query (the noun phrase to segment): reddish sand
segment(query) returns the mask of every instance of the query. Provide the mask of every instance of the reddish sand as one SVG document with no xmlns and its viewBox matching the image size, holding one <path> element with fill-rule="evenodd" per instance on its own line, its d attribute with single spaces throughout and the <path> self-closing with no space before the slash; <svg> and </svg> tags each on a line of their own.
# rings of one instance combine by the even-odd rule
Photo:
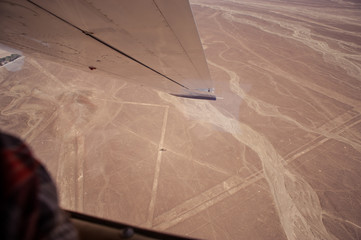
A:
<svg viewBox="0 0 361 240">
<path fill-rule="evenodd" d="M 359 239 L 361 235 L 361 36 L 360 4 L 347 1 L 300 1 L 293 3 L 286 1 L 230 1 L 192 0 L 192 7 L 212 77 L 215 82 L 216 95 L 225 99 L 214 102 L 177 98 L 150 88 L 135 85 L 127 81 L 90 70 L 82 71 L 32 56 L 26 56 L 22 71 L 10 72 L 0 67 L 0 128 L 22 137 L 30 144 L 38 158 L 45 163 L 58 184 L 61 204 L 65 208 L 144 227 L 207 239 Z"/>
</svg>

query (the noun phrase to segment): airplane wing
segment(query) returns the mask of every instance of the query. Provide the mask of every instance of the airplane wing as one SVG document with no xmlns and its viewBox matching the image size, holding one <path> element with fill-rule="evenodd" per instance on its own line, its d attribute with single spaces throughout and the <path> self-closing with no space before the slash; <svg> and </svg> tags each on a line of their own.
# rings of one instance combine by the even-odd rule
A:
<svg viewBox="0 0 361 240">
<path fill-rule="evenodd" d="M 42 0 L 14 0 L 12 1 L 0 1 L 0 42 L 30 54 L 36 55 L 79 68 L 89 68 L 114 74 L 135 83 L 150 86 L 178 96 L 206 99 L 215 99 L 212 90 L 213 85 L 188 0 L 56 0 L 52 1 Z"/>
</svg>

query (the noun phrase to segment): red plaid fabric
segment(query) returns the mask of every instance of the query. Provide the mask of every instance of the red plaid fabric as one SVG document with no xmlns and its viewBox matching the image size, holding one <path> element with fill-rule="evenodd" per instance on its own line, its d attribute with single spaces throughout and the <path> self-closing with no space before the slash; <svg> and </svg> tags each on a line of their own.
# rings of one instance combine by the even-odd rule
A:
<svg viewBox="0 0 361 240">
<path fill-rule="evenodd" d="M 24 143 L 20 140 L 4 133 L 0 133 L 0 239 L 7 240 L 26 239 L 24 240 L 39 239 L 77 239 L 77 234 L 74 228 L 58 205 L 56 188 L 48 173 L 41 163 L 36 160 Z"/>
</svg>

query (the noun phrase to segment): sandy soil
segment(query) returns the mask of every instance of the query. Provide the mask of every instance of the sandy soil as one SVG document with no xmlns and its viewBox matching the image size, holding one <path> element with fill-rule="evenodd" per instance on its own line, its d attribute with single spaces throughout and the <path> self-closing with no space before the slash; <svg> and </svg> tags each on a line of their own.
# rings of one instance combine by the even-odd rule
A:
<svg viewBox="0 0 361 240">
<path fill-rule="evenodd" d="M 21 71 L 12 72 L 0 67 L 0 128 L 23 138 L 29 143 L 37 157 L 45 163 L 58 185 L 62 207 L 110 219 L 168 232 L 209 239 L 360 239 L 361 233 L 361 35 L 360 4 L 349 1 L 233 1 L 191 0 L 192 8 L 216 90 L 216 95 L 223 98 L 214 102 L 177 98 L 154 89 L 136 85 L 124 79 L 89 70 L 82 71 L 30 55 L 26 56 Z"/>
</svg>

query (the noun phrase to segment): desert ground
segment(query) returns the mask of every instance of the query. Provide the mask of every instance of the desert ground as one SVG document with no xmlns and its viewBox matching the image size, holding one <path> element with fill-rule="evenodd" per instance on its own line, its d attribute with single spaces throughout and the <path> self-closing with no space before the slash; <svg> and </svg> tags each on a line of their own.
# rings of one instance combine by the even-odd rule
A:
<svg viewBox="0 0 361 240">
<path fill-rule="evenodd" d="M 217 101 L 210 101 L 178 98 L 153 88 L 137 85 L 124 79 L 86 69 L 80 70 L 34 56 L 25 56 L 21 70 L 9 71 L 4 67 L 0 67 L 0 128 L 25 140 L 31 147 L 36 157 L 46 165 L 58 187 L 61 204 L 63 208 L 143 227 L 203 239 L 361 239 L 361 4 L 357 1 L 327 0 L 309 1 L 223 0 L 191 0 L 191 5 L 216 91 Z"/>
</svg>

